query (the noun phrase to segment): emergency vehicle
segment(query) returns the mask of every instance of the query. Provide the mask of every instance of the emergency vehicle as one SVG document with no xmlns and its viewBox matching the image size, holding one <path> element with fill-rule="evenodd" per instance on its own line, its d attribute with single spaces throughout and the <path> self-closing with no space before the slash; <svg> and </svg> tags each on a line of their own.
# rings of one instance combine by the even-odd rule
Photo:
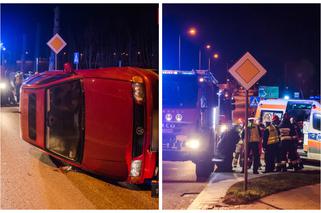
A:
<svg viewBox="0 0 321 213">
<path fill-rule="evenodd" d="M 273 99 L 268 100 L 262 100 L 258 105 L 256 113 L 256 118 L 262 122 L 271 121 L 273 116 L 276 115 L 281 119 L 284 113 L 288 113 L 290 117 L 293 117 L 299 126 L 301 130 L 301 137 L 299 137 L 299 145 L 301 142 L 304 153 L 300 152 L 304 155 L 309 159 L 313 159 L 320 160 L 321 154 L 320 148 L 321 140 L 321 129 L 320 125 L 321 115 L 321 106 L 319 102 L 312 100 L 297 100 Z"/>
<path fill-rule="evenodd" d="M 144 184 L 158 178 L 158 75 L 153 71 L 130 67 L 105 68 L 90 70 L 72 70 L 71 66 L 67 64 L 64 71 L 50 71 L 35 75 L 23 83 L 21 90 L 20 117 L 22 139 L 38 148 L 50 156 L 78 168 L 118 180 L 134 184 Z"/>
<path fill-rule="evenodd" d="M 173 70 L 163 70 L 163 108 L 162 113 L 163 145 L 163 160 L 178 161 L 185 161 L 192 160 L 196 165 L 196 175 L 199 181 L 203 177 L 208 177 L 213 170 L 213 165 L 212 160 L 214 153 L 215 136 L 214 131 L 217 121 L 218 88 L 217 81 L 211 73 L 206 70 L 178 71 Z"/>
</svg>

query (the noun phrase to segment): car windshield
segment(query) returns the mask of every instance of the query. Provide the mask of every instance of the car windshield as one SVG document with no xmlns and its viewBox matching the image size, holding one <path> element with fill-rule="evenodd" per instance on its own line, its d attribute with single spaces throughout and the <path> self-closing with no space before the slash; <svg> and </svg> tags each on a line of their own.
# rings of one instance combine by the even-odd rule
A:
<svg viewBox="0 0 321 213">
<path fill-rule="evenodd" d="M 164 74 L 163 77 L 163 106 L 165 107 L 180 108 L 191 108 L 195 107 L 197 103 L 198 87 L 197 76 L 195 75 L 186 75 L 180 74 L 176 75 L 168 74 Z"/>
</svg>

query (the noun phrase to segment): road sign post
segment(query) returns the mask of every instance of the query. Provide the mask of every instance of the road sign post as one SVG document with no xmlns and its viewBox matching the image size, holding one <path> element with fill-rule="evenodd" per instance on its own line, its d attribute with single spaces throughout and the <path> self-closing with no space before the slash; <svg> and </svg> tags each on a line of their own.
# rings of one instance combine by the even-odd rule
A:
<svg viewBox="0 0 321 213">
<path fill-rule="evenodd" d="M 244 55 L 244 56 L 237 61 L 228 71 L 238 82 L 245 90 L 245 126 L 244 157 L 244 162 L 243 166 L 244 174 L 244 190 L 246 191 L 248 187 L 248 131 L 248 91 L 266 72 L 266 71 L 262 65 L 248 52 Z"/>
<path fill-rule="evenodd" d="M 66 42 L 62 39 L 58 33 L 54 35 L 47 43 L 47 44 L 55 54 L 55 69 L 56 71 L 58 67 L 57 64 L 57 56 L 60 51 L 66 46 Z"/>
<path fill-rule="evenodd" d="M 245 93 L 246 100 L 245 101 L 245 133 L 245 137 L 244 150 L 245 148 L 244 155 L 244 164 L 243 168 L 244 174 L 244 191 L 248 190 L 247 189 L 248 177 L 248 144 L 248 90 L 246 90 Z"/>
</svg>

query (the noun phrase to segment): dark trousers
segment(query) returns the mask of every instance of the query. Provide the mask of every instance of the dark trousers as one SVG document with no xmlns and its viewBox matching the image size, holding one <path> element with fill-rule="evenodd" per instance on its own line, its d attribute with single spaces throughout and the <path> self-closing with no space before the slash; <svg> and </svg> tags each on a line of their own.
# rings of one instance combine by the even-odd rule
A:
<svg viewBox="0 0 321 213">
<path fill-rule="evenodd" d="M 273 144 L 267 145 L 265 152 L 265 162 L 266 166 L 265 170 L 266 172 L 270 172 L 274 171 L 275 167 L 275 162 L 278 149 L 278 143 Z"/>
<path fill-rule="evenodd" d="M 286 167 L 286 163 L 288 160 L 288 154 L 291 148 L 291 141 L 289 140 L 283 140 L 285 141 L 281 141 L 280 146 L 280 150 L 281 154 L 280 152 L 281 163 L 281 167 Z"/>
<path fill-rule="evenodd" d="M 252 157 L 253 166 L 253 170 L 254 172 L 259 170 L 258 169 L 260 164 L 259 144 L 259 142 L 249 142 L 248 145 L 248 153 L 252 153 L 251 157 Z"/>
<path fill-rule="evenodd" d="M 297 143 L 296 145 L 295 141 L 291 141 L 288 146 L 288 157 L 290 161 L 290 163 L 295 164 L 296 164 L 298 159 L 297 148 Z"/>
</svg>

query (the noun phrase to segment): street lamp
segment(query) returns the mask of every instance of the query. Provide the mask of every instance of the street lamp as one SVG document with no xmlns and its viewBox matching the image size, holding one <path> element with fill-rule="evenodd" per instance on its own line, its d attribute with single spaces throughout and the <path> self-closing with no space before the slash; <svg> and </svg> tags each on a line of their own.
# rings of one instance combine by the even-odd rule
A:
<svg viewBox="0 0 321 213">
<path fill-rule="evenodd" d="M 214 59 L 218 59 L 219 58 L 219 54 L 217 53 L 216 52 L 213 56 Z"/>
<path fill-rule="evenodd" d="M 195 36 L 197 32 L 197 30 L 193 27 L 192 27 L 188 30 L 188 34 L 192 36 Z"/>
<path fill-rule="evenodd" d="M 178 41 L 179 45 L 178 43 L 178 53 L 179 51 L 178 55 L 179 65 L 179 70 L 181 70 L 181 36 L 179 33 Z M 192 27 L 190 27 L 187 32 L 187 34 L 193 37 L 194 36 L 196 36 L 197 32 L 196 28 Z"/>
</svg>

